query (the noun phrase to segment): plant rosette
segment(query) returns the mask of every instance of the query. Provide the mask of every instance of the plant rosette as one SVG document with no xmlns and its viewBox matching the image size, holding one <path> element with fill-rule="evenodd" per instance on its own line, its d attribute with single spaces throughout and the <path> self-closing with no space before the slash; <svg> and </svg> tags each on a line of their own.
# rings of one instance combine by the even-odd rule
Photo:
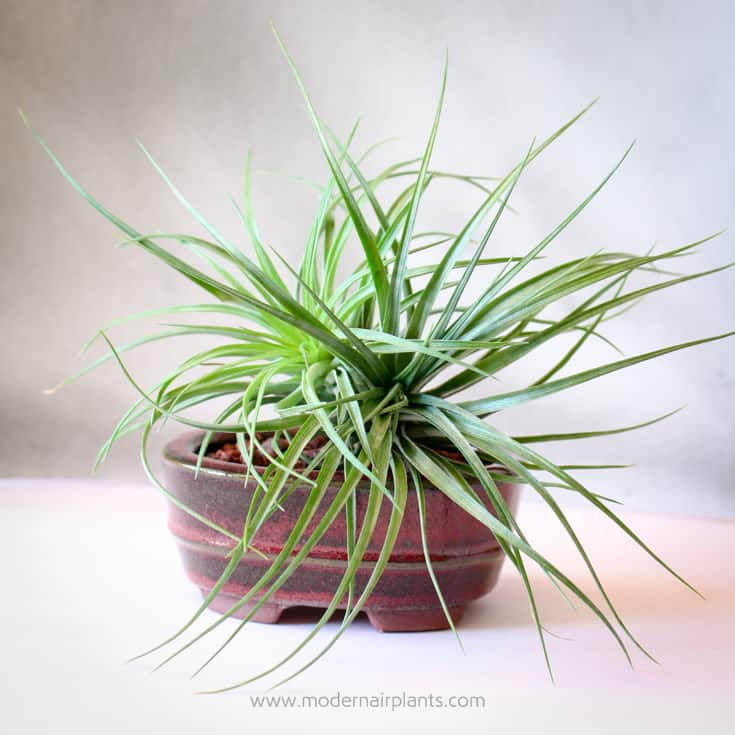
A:
<svg viewBox="0 0 735 735">
<path fill-rule="evenodd" d="M 35 136 L 64 176 L 89 203 L 124 233 L 126 243 L 143 249 L 204 290 L 208 300 L 132 315 L 104 327 L 97 336 L 108 350 L 69 381 L 113 359 L 139 394 L 99 452 L 98 465 L 120 436 L 140 431 L 142 466 L 149 480 L 170 500 L 170 526 L 177 539 L 188 574 L 203 591 L 203 603 L 171 637 L 144 655 L 168 649 L 164 664 L 223 625 L 232 626 L 225 642 L 201 666 L 209 664 L 249 620 L 276 620 L 284 607 L 307 604 L 323 608 L 323 613 L 298 648 L 255 675 L 219 690 L 231 689 L 273 675 L 276 685 L 288 681 L 324 655 L 361 611 L 381 630 L 453 628 L 467 602 L 490 590 L 504 557 L 521 577 L 550 674 L 545 635 L 527 567 L 536 564 L 560 592 L 590 608 L 630 659 L 630 644 L 649 655 L 625 625 L 556 497 L 570 494 L 586 500 L 686 586 L 690 586 L 615 514 L 613 501 L 588 489 L 571 471 L 602 466 L 560 465 L 537 448 L 542 443 L 611 435 L 656 423 L 665 416 L 634 425 L 604 430 L 513 436 L 497 428 L 495 414 L 668 354 L 731 336 L 730 332 L 657 349 L 575 372 L 568 366 L 590 339 L 612 342 L 602 333 L 606 321 L 627 311 L 642 298 L 731 267 L 677 274 L 669 268 L 712 240 L 713 236 L 657 253 L 591 252 L 584 257 L 547 264 L 553 242 L 602 190 L 631 149 L 551 232 L 519 255 L 498 255 L 489 244 L 524 169 L 589 110 L 589 106 L 540 143 L 534 141 L 515 167 L 499 179 L 441 172 L 430 165 L 446 88 L 446 61 L 435 117 L 422 155 L 369 175 L 365 165 L 375 146 L 353 158 L 356 125 L 342 141 L 323 124 L 288 52 L 275 33 L 301 91 L 329 170 L 299 264 L 295 269 L 262 239 L 252 212 L 250 158 L 246 164 L 243 202 L 235 203 L 251 245 L 235 245 L 194 207 L 144 148 L 145 155 L 207 236 L 141 233 L 102 205 L 71 175 L 39 136 Z M 588 570 L 597 601 L 534 546 L 515 517 L 520 486 L 546 504 L 572 541 Z M 140 386 L 124 363 L 123 353 L 149 343 L 206 335 L 214 344 L 174 366 L 153 386 Z M 440 181 L 475 191 L 479 202 L 469 218 L 455 231 L 422 231 L 416 226 L 423 196 Z M 536 355 L 548 343 L 561 345 L 551 363 L 530 385 L 507 391 L 495 379 L 498 373 Z M 147 452 L 150 433 L 168 420 L 183 424 L 190 432 L 168 445 L 161 479 Z M 124 345 L 114 346 L 107 332 L 124 320 L 179 319 Z M 339 608 L 345 613 L 328 643 L 304 662 L 304 649 Z M 209 607 L 222 614 L 194 636 L 190 628 Z M 192 418 L 192 409 L 210 408 L 210 419 Z M 575 295 L 579 303 L 569 310 L 564 298 Z M 384 193 L 390 182 L 398 192 L 386 200 Z M 362 256 L 350 272 L 355 246 Z M 633 273 L 646 283 L 630 286 Z"/>
</svg>

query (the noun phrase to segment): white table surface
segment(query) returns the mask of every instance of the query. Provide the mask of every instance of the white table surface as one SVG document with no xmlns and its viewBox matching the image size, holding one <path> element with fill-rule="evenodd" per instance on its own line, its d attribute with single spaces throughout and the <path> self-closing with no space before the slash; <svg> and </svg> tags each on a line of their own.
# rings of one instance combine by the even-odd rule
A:
<svg viewBox="0 0 735 735">
<path fill-rule="evenodd" d="M 8 733 L 170 733 L 354 731 L 421 732 L 507 733 L 735 733 L 735 523 L 620 511 L 633 528 L 707 597 L 704 602 L 670 577 L 608 521 L 583 507 L 569 507 L 568 512 L 628 626 L 660 661 L 658 666 L 634 651 L 632 670 L 603 626 L 583 609 L 572 611 L 540 572 L 532 573 L 545 626 L 564 639 L 548 638 L 557 683 L 549 682 L 521 583 L 507 564 L 495 591 L 469 608 L 460 630 L 466 652 L 463 656 L 450 632 L 379 634 L 361 616 L 324 659 L 301 676 L 270 694 L 296 697 L 381 696 L 389 705 L 381 708 L 256 706 L 251 697 L 262 694 L 267 686 L 251 686 L 226 695 L 192 696 L 193 691 L 236 682 L 264 668 L 290 649 L 309 631 L 310 621 L 299 618 L 273 626 L 249 624 L 227 652 L 193 682 L 188 677 L 216 643 L 208 639 L 165 669 L 151 674 L 155 658 L 127 664 L 126 659 L 166 637 L 194 611 L 201 598 L 185 578 L 165 522 L 165 500 L 146 485 L 125 485 L 86 480 L 0 480 L 0 537 L 3 592 L 0 627 L 3 681 L 0 691 L 3 730 Z M 526 497 L 518 518 L 530 538 L 575 578 L 592 588 L 562 531 L 543 508 Z M 469 708 L 390 706 L 391 697 L 430 696 L 447 700 L 452 696 L 483 696 L 486 705 Z M 324 643 L 338 625 L 332 621 L 318 639 Z"/>
</svg>

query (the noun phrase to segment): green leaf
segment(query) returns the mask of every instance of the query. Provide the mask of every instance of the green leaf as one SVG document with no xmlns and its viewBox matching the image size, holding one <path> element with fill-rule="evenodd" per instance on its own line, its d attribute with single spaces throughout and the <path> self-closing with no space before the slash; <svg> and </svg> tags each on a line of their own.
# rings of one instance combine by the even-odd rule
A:
<svg viewBox="0 0 735 735">
<path fill-rule="evenodd" d="M 370 230 L 358 205 L 349 187 L 327 140 L 321 123 L 317 115 L 302 79 L 284 43 L 271 22 L 271 28 L 282 51 L 294 75 L 302 94 L 315 129 L 323 152 L 333 176 L 340 191 L 344 202 L 361 243 L 369 265 L 376 291 L 376 295 L 381 306 L 381 314 L 388 297 L 389 286 L 385 268 L 375 243 L 374 235 Z"/>
<path fill-rule="evenodd" d="M 556 393 L 598 378 L 616 371 L 684 349 L 724 339 L 734 335 L 735 331 L 683 343 L 656 350 L 607 364 L 603 366 L 583 371 L 570 376 L 531 387 L 486 398 L 461 402 L 457 404 L 471 413 L 486 415 L 507 407 Z"/>
</svg>

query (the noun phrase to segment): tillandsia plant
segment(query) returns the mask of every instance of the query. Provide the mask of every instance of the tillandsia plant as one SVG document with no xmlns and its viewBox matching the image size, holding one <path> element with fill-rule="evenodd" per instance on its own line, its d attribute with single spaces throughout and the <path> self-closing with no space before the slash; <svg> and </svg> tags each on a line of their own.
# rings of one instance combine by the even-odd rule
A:
<svg viewBox="0 0 735 735">
<path fill-rule="evenodd" d="M 629 151 L 585 198 L 542 240 L 515 257 L 494 256 L 489 243 L 523 171 L 590 108 L 586 108 L 540 143 L 534 141 L 520 161 L 503 178 L 484 178 L 437 171 L 430 165 L 446 88 L 446 61 L 433 125 L 421 157 L 396 163 L 375 176 L 365 173 L 365 157 L 351 154 L 356 126 L 342 142 L 322 122 L 282 41 L 276 36 L 301 90 L 329 171 L 298 267 L 293 268 L 261 237 L 252 211 L 250 161 L 246 166 L 243 203 L 237 206 L 251 243 L 247 249 L 233 243 L 191 205 L 144 148 L 144 154 L 208 237 L 179 234 L 143 234 L 108 210 L 81 186 L 39 138 L 53 162 L 80 194 L 134 243 L 204 290 L 210 300 L 152 311 L 126 319 L 187 315 L 203 323 L 174 324 L 116 348 L 106 333 L 116 322 L 98 333 L 110 349 L 77 375 L 115 359 L 139 394 L 98 454 L 101 463 L 118 437 L 140 431 L 142 465 L 151 482 L 177 503 L 153 468 L 147 447 L 152 430 L 169 420 L 205 431 L 197 459 L 201 465 L 216 432 L 234 433 L 249 480 L 257 483 L 241 536 L 234 535 L 189 507 L 183 509 L 230 538 L 232 546 L 226 570 L 191 620 L 153 651 L 182 640 L 245 556 L 258 553 L 258 532 L 298 484 L 309 486 L 308 498 L 283 548 L 248 595 L 167 657 L 166 662 L 218 627 L 246 604 L 262 605 L 294 573 L 338 513 L 348 515 L 348 565 L 332 602 L 301 644 L 285 658 L 228 690 L 281 670 L 319 633 L 345 595 L 348 601 L 344 617 L 326 646 L 278 682 L 288 681 L 324 654 L 358 615 L 385 570 L 404 517 L 408 494 L 415 493 L 425 534 L 425 485 L 429 483 L 490 530 L 522 580 L 547 664 L 545 634 L 526 565 L 535 563 L 562 593 L 585 604 L 611 633 L 628 659 L 630 643 L 647 654 L 617 613 L 586 551 L 555 497 L 557 491 L 578 495 L 598 510 L 686 586 L 690 586 L 646 545 L 611 509 L 612 501 L 591 491 L 570 472 L 578 467 L 560 466 L 535 447 L 545 442 L 597 437 L 638 428 L 660 420 L 602 431 L 511 436 L 496 427 L 496 414 L 676 351 L 727 337 L 733 332 L 666 347 L 573 373 L 567 365 L 591 338 L 607 340 L 600 326 L 648 295 L 727 268 L 677 275 L 664 268 L 709 241 L 711 237 L 659 253 L 596 252 L 549 266 L 539 262 L 556 239 L 604 187 Z M 526 486 L 546 504 L 570 538 L 589 571 L 600 603 L 532 545 L 497 487 L 509 479 Z M 143 344 L 194 335 L 213 336 L 217 344 L 176 365 L 153 387 L 140 387 L 124 364 L 122 354 Z M 422 198 L 435 181 L 450 179 L 479 193 L 480 203 L 458 232 L 426 232 L 416 229 Z M 539 378 L 522 389 L 504 391 L 494 376 L 553 341 L 573 336 Z M 387 503 L 391 518 L 370 578 L 357 595 L 354 582 L 381 508 Z M 352 500 L 359 482 L 369 482 L 368 506 L 358 532 Z M 339 275 L 349 243 L 359 244 L 361 261 L 346 277 Z M 191 408 L 218 405 L 209 422 L 191 418 Z M 228 644 L 253 615 L 252 608 L 207 663 Z M 407 184 L 388 202 L 382 195 L 388 182 Z M 324 508 L 325 489 L 338 478 L 335 500 Z M 638 272 L 653 282 L 631 289 L 628 278 Z M 304 533 L 319 507 L 324 516 L 311 536 Z M 416 254 L 439 253 L 431 265 L 416 265 Z M 584 297 L 576 307 L 565 310 L 563 300 L 574 293 Z M 461 398 L 469 387 L 484 388 L 479 397 Z M 436 590 L 451 627 L 455 628 L 437 583 Z M 549 315 L 550 307 L 564 308 L 563 316 Z M 267 467 L 257 465 L 255 455 L 267 458 Z M 319 438 L 318 451 L 304 453 Z"/>
</svg>

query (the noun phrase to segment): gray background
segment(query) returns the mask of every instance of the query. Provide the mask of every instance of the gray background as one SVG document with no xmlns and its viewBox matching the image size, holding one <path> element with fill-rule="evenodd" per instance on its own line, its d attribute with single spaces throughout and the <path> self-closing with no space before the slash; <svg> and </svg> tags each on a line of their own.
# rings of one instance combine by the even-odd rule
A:
<svg viewBox="0 0 735 735">
<path fill-rule="evenodd" d="M 377 157 L 375 165 L 419 152 L 433 113 L 445 46 L 450 52 L 449 89 L 435 157 L 436 166 L 478 173 L 502 174 L 522 156 L 532 137 L 546 135 L 598 94 L 602 99 L 592 112 L 525 175 L 514 202 L 520 214 L 504 222 L 497 247 L 508 252 L 535 243 L 599 181 L 634 137 L 638 140 L 632 156 L 604 193 L 553 247 L 566 258 L 603 248 L 674 247 L 735 223 L 732 200 L 733 54 L 730 35 L 735 21 L 731 3 L 359 2 L 113 2 L 4 0 L 0 5 L 0 113 L 2 246 L 0 328 L 2 334 L 0 475 L 78 476 L 88 473 L 95 451 L 135 394 L 115 367 L 110 365 L 49 398 L 41 391 L 84 364 L 74 357 L 81 344 L 109 319 L 147 308 L 200 300 L 194 289 L 139 250 L 113 247 L 121 238 L 57 174 L 16 116 L 19 104 L 76 177 L 143 232 L 197 230 L 138 151 L 134 138 L 144 141 L 178 184 L 213 221 L 244 243 L 226 194 L 240 192 L 243 160 L 252 148 L 257 167 L 323 178 L 325 167 L 293 79 L 268 28 L 273 18 L 295 57 L 325 121 L 342 134 L 362 114 L 360 146 L 391 135 L 400 138 Z M 635 462 L 636 468 L 587 477 L 595 488 L 641 508 L 735 516 L 733 417 L 735 406 L 734 344 L 731 340 L 684 352 L 507 413 L 502 428 L 527 433 L 554 429 L 583 430 L 637 422 L 687 403 L 687 410 L 655 428 L 554 451 L 557 460 Z M 735 273 L 729 272 L 658 295 L 609 328 L 628 355 L 735 327 Z M 262 232 L 292 260 L 298 259 L 316 200 L 312 191 L 293 181 L 259 176 L 254 197 Z M 463 190 L 446 186 L 422 214 L 426 226 L 456 227 L 472 206 Z M 142 478 L 133 438 L 122 441 L 102 471 L 103 478 Z M 141 382 L 150 382 L 180 353 L 175 347 L 146 350 L 129 361 Z M 734 260 L 733 234 L 726 234 L 686 263 L 687 271 Z M 615 355 L 596 346 L 577 369 Z M 508 377 L 513 384 L 538 376 L 537 364 Z M 123 328 L 112 335 L 120 341 L 133 332 Z"/>
</svg>

